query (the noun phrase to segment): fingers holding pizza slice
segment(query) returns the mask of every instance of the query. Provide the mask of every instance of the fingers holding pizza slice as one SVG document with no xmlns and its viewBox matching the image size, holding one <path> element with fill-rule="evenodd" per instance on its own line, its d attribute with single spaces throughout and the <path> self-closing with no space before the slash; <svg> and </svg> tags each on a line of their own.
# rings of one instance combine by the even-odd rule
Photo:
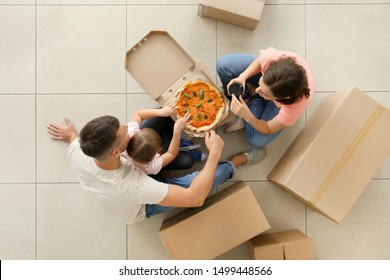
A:
<svg viewBox="0 0 390 280">
<path fill-rule="evenodd" d="M 176 114 L 177 118 L 185 116 L 189 112 L 191 123 L 186 126 L 187 129 L 195 133 L 201 133 L 209 131 L 217 125 L 222 118 L 225 106 L 225 102 L 219 91 L 213 85 L 201 80 L 197 80 L 185 83 L 175 96 L 173 103 L 176 107 Z"/>
</svg>

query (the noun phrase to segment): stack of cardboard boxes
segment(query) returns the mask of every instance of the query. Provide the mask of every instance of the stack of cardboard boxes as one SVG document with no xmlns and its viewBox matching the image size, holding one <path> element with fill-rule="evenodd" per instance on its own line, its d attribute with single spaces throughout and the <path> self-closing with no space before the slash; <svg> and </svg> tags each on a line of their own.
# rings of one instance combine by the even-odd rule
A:
<svg viewBox="0 0 390 280">
<path fill-rule="evenodd" d="M 390 111 L 357 88 L 353 87 L 327 96 L 317 108 L 305 126 L 270 173 L 267 178 L 319 213 L 338 223 L 342 221 L 369 183 L 390 152 Z M 208 199 L 202 207 L 195 209 L 188 209 L 163 222 L 160 232 L 161 240 L 172 259 L 213 259 L 241 243 L 248 242 L 251 259 L 314 259 L 311 240 L 298 230 L 268 234 L 264 234 L 270 226 L 261 208 L 248 185 L 243 182 L 238 182 Z M 173 38 L 167 31 L 151 31 L 126 53 L 126 69 L 151 97 L 163 106 L 171 103 L 174 95 L 181 85 L 194 77 L 200 78 L 214 85 L 208 70 L 203 62 L 195 62 Z M 255 29 L 263 9 L 264 1 L 253 0 L 237 1 L 233 0 L 217 1 L 201 0 L 199 4 L 199 15 L 211 17 L 251 29 Z M 227 107 L 223 115 L 225 120 L 229 111 Z"/>
</svg>

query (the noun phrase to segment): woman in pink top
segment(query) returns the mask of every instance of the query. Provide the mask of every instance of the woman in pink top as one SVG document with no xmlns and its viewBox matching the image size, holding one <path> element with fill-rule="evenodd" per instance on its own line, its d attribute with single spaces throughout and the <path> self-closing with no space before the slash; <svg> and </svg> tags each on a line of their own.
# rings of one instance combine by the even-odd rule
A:
<svg viewBox="0 0 390 280">
<path fill-rule="evenodd" d="M 270 47 L 265 50 L 261 50 L 259 57 L 241 54 L 223 55 L 217 62 L 217 72 L 222 82 L 225 95 L 231 99 L 230 110 L 238 116 L 238 120 L 226 128 L 227 133 L 245 128 L 247 140 L 252 149 L 236 156 L 242 158 L 243 164 L 257 162 L 265 157 L 265 146 L 278 136 L 284 127 L 293 125 L 300 117 L 309 103 L 314 93 L 314 81 L 309 67 L 302 57 L 292 52 L 279 50 Z M 239 96 L 231 95 L 228 89 L 234 82 L 243 85 L 243 93 Z"/>
</svg>

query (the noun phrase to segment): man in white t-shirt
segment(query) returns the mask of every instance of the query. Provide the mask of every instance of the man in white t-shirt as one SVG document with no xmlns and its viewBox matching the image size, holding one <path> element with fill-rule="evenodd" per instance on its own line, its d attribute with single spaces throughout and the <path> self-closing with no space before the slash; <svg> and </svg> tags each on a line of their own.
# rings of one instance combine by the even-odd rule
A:
<svg viewBox="0 0 390 280">
<path fill-rule="evenodd" d="M 219 162 L 224 144 L 223 139 L 213 131 L 208 132 L 205 137 L 205 144 L 210 153 L 203 169 L 180 178 L 154 180 L 121 156 L 121 154 L 126 148 L 130 138 L 126 124 L 121 124 L 118 119 L 112 116 L 103 116 L 94 119 L 87 123 L 80 132 L 80 139 L 70 120 L 65 118 L 65 126 L 51 124 L 47 126 L 51 139 L 64 141 L 69 144 L 68 154 L 72 167 L 78 178 L 83 189 L 90 193 L 97 204 L 110 214 L 121 219 L 125 223 L 130 224 L 166 211 L 174 207 L 196 207 L 202 205 L 212 187 L 222 183 L 233 176 L 236 167 L 242 164 L 235 158 L 231 161 Z"/>
</svg>

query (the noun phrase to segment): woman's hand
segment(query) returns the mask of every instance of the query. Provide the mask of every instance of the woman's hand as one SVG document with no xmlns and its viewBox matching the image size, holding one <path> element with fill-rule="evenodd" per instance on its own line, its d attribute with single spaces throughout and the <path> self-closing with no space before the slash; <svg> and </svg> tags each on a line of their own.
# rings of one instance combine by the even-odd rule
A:
<svg viewBox="0 0 390 280">
<path fill-rule="evenodd" d="M 227 86 L 229 96 L 230 95 L 232 94 L 229 92 L 229 88 L 231 84 L 236 83 L 238 83 L 242 85 L 243 87 L 243 92 L 245 92 L 245 87 L 246 81 L 243 77 L 242 79 L 239 75 L 239 77 L 233 79 L 229 82 Z"/>
<path fill-rule="evenodd" d="M 236 97 L 237 96 L 232 95 L 232 98 L 230 108 L 233 113 L 242 118 L 246 121 L 249 122 L 249 121 L 253 116 L 249 108 L 246 104 L 241 95 L 240 95 L 238 100 Z"/>
</svg>

